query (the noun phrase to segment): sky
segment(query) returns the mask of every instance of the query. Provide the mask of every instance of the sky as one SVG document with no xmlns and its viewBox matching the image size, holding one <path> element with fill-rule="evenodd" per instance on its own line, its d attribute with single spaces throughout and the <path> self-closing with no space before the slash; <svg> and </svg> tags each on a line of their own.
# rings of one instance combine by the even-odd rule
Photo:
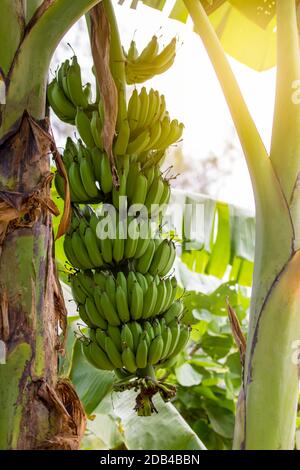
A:
<svg viewBox="0 0 300 470">
<path fill-rule="evenodd" d="M 216 153 L 222 158 L 227 158 L 222 153 L 226 139 L 232 139 L 236 146 L 238 156 L 235 160 L 232 172 L 214 196 L 221 200 L 252 209 L 254 205 L 251 185 L 241 148 L 233 128 L 233 123 L 217 79 L 208 57 L 199 37 L 193 32 L 191 24 L 184 25 L 177 21 L 168 19 L 167 15 L 139 3 L 137 10 L 129 9 L 130 2 L 126 2 L 121 6 L 114 2 L 118 22 L 123 46 L 128 49 L 131 39 L 135 39 L 138 49 L 142 50 L 154 33 L 159 37 L 162 47 L 174 36 L 178 36 L 178 50 L 174 66 L 170 70 L 146 83 L 146 87 L 157 89 L 166 96 L 167 106 L 171 116 L 185 123 L 185 130 L 183 138 L 183 151 L 186 159 L 196 167 L 199 159 L 204 158 L 210 153 Z M 264 72 L 256 72 L 230 58 L 230 63 L 236 76 L 247 104 L 265 144 L 269 150 L 271 136 L 276 77 L 274 69 Z M 89 48 L 89 42 L 85 27 L 85 22 L 83 18 L 68 33 L 56 51 L 51 67 L 54 72 L 58 64 L 73 53 L 67 44 L 71 44 L 77 55 L 83 71 L 83 78 L 85 82 L 92 79 L 90 68 L 92 64 Z M 54 119 L 54 130 L 59 146 L 64 146 L 65 134 L 72 135 L 75 131 L 69 126 L 62 128 Z M 188 188 L 197 191 L 197 187 Z"/>
</svg>

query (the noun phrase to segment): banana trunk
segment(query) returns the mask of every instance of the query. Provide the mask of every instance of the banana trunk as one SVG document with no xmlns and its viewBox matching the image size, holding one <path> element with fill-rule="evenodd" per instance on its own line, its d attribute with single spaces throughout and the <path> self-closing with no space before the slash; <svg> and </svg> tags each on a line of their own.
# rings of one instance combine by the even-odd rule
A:
<svg viewBox="0 0 300 470">
<path fill-rule="evenodd" d="M 4 354 L 0 358 L 0 449 L 78 449 L 84 427 L 84 414 L 77 395 L 67 381 L 59 379 L 57 374 L 58 352 L 63 346 L 59 340 L 58 324 L 64 332 L 66 321 L 66 312 L 55 268 L 51 215 L 57 211 L 50 198 L 50 153 L 51 143 L 45 118 L 46 85 L 50 60 L 60 39 L 74 22 L 96 4 L 98 0 L 89 0 L 44 2 L 32 0 L 26 2 L 5 0 L 0 8 L 0 31 L 2 47 L 0 54 L 0 64 L 1 76 L 6 84 L 5 102 L 0 105 L 0 269 L 0 349 Z M 25 33 L 25 25 L 40 4 L 40 9 L 28 26 Z M 72 408 L 67 407 L 72 401 Z"/>
<path fill-rule="evenodd" d="M 300 209 L 299 189 L 300 149 L 299 133 L 300 111 L 299 104 L 293 101 L 292 91 L 300 77 L 299 43 L 295 0 L 277 0 L 277 35 L 278 51 L 276 100 L 271 155 L 265 150 L 219 41 L 200 2 L 184 0 L 185 5 L 205 46 L 214 67 L 230 109 L 234 123 L 242 145 L 252 181 L 256 206 L 256 248 L 250 319 L 242 388 L 237 406 L 234 449 L 264 449 L 268 450 L 293 449 L 294 445 L 299 389 L 299 363 L 296 350 L 300 337 L 300 294 L 299 281 L 300 277 L 299 228 L 298 214 Z"/>
</svg>

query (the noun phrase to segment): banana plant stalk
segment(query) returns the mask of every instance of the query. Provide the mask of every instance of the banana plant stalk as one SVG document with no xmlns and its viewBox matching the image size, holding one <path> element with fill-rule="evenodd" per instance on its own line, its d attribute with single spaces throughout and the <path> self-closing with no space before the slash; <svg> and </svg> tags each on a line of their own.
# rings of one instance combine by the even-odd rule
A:
<svg viewBox="0 0 300 470">
<path fill-rule="evenodd" d="M 0 339 L 6 350 L 5 365 L 0 360 L 0 449 L 77 449 L 84 429 L 84 415 L 79 401 L 71 385 L 57 378 L 58 353 L 63 347 L 59 340 L 59 324 L 64 331 L 66 319 L 66 311 L 55 268 L 51 215 L 57 211 L 50 197 L 50 152 L 54 150 L 51 135 L 46 117 L 46 89 L 50 60 L 60 40 L 73 24 L 100 0 L 2 0 L 0 10 L 0 77 L 6 84 L 5 97 L 1 97 L 0 114 L 0 329 Z"/>
<path fill-rule="evenodd" d="M 277 87 L 271 153 L 267 152 L 247 108 L 219 40 L 200 2 L 192 0 L 183 0 L 193 20 L 197 32 L 201 38 L 214 67 L 229 107 L 245 156 L 252 182 L 256 207 L 256 238 L 255 263 L 248 335 L 242 388 L 237 407 L 234 449 L 261 449 L 274 450 L 294 448 L 297 409 L 299 394 L 299 365 L 295 359 L 295 346 L 300 338 L 300 282 L 299 224 L 300 202 L 299 195 L 300 141 L 299 136 L 300 114 L 299 102 L 294 97 L 300 77 L 299 35 L 295 0 L 277 0 Z"/>
</svg>

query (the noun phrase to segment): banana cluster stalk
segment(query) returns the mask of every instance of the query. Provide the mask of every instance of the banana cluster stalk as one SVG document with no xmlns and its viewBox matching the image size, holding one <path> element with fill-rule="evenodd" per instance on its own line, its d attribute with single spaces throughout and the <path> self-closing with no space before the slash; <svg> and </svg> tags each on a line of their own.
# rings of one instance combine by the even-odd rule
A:
<svg viewBox="0 0 300 470">
<path fill-rule="evenodd" d="M 115 371 L 117 380 L 116 387 L 139 390 L 136 400 L 136 412 L 142 416 L 149 416 L 155 409 L 151 396 L 158 392 L 166 402 L 175 394 L 174 386 L 157 380 L 155 374 L 156 369 L 172 365 L 189 340 L 189 327 L 182 323 L 183 303 L 177 296 L 176 278 L 170 275 L 176 256 L 175 242 L 161 234 L 153 236 L 150 216 L 154 214 L 157 221 L 170 199 L 170 181 L 160 172 L 167 148 L 182 138 L 183 124 L 169 118 L 164 96 L 152 89 L 148 93 L 144 87 L 140 93 L 134 90 L 128 104 L 128 108 L 119 112 L 123 120 L 117 131 L 113 146 L 119 180 L 119 188 L 114 187 L 110 160 L 103 148 L 102 137 L 105 119 L 102 99 L 98 88 L 96 103 L 90 103 L 91 86 L 82 87 L 80 67 L 75 56 L 70 63 L 67 59 L 58 70 L 56 77 L 48 87 L 48 102 L 60 119 L 76 126 L 80 138 L 76 143 L 68 137 L 62 158 L 69 181 L 72 206 L 71 224 L 64 240 L 64 250 L 71 267 L 70 282 L 74 299 L 77 304 L 79 315 L 87 327 L 87 336 L 81 338 L 83 351 L 88 361 L 96 368 Z M 139 56 L 133 42 L 126 57 L 126 71 L 128 83 L 144 81 L 170 67 L 175 59 L 176 39 L 159 53 L 157 38 L 153 38 Z M 115 226 L 114 217 L 107 233 L 107 217 L 89 206 L 96 205 L 105 210 L 104 204 L 111 204 L 117 213 Z M 127 198 L 127 208 L 135 206 L 134 212 L 139 215 L 120 218 L 122 197 Z M 54 177 L 58 194 L 64 199 L 64 181 L 58 171 Z"/>
<path fill-rule="evenodd" d="M 126 61 L 126 80 L 128 84 L 142 83 L 157 75 L 161 74 L 168 70 L 173 65 L 176 54 L 176 38 L 173 38 L 167 46 L 159 53 L 159 44 L 157 36 L 153 36 L 150 41 L 140 54 L 137 49 L 135 41 L 131 41 L 130 47 L 127 53 L 125 53 Z"/>
<path fill-rule="evenodd" d="M 129 142 L 127 148 L 127 154 L 143 155 L 144 161 L 148 154 L 154 151 L 160 151 L 164 152 L 171 145 L 177 142 L 181 139 L 183 133 L 184 127 L 177 119 L 171 120 L 167 111 L 165 97 L 152 89 L 148 92 L 144 86 L 139 94 L 136 88 L 130 97 L 128 105 L 128 119 L 130 130 Z"/>
</svg>

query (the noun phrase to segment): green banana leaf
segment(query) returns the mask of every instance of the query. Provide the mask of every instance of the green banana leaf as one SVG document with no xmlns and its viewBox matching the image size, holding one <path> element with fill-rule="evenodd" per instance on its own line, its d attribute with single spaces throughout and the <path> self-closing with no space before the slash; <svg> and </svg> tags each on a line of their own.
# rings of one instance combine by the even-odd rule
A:
<svg viewBox="0 0 300 470">
<path fill-rule="evenodd" d="M 224 278 L 229 268 L 230 272 L 229 279 L 249 288 L 252 284 L 253 265 L 255 244 L 255 219 L 252 213 L 248 210 L 229 204 L 214 200 L 206 196 L 173 189 L 171 202 L 176 208 L 176 227 L 182 227 L 181 259 L 191 271 L 214 276 L 220 279 Z M 195 228 L 195 216 L 200 213 L 197 207 L 201 207 L 203 212 L 201 220 L 203 226 Z"/>
<path fill-rule="evenodd" d="M 207 13 L 215 29 L 226 52 L 233 57 L 244 64 L 258 71 L 266 70 L 274 66 L 276 62 L 276 27 L 275 4 L 275 0 L 200 0 Z M 184 4 L 183 0 L 175 0 L 169 17 L 180 21 L 186 23 L 188 18 L 188 14 Z M 146 5 L 156 9 L 161 10 L 166 6 L 166 0 L 141 0 Z M 136 8 L 138 1 L 130 3 L 132 8 Z"/>
</svg>

